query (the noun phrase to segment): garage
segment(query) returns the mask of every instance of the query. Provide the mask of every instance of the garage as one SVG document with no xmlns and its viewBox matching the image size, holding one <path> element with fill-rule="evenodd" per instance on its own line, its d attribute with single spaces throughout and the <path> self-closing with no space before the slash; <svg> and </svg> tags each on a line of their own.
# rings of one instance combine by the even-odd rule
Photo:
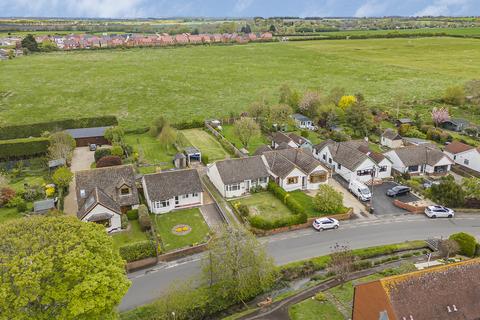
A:
<svg viewBox="0 0 480 320">
<path fill-rule="evenodd" d="M 81 147 L 88 146 L 91 144 L 102 145 L 109 144 L 108 140 L 105 139 L 104 135 L 106 130 L 111 127 L 94 127 L 90 128 L 67 129 L 66 132 L 68 133 L 75 139 L 77 147 Z"/>
</svg>

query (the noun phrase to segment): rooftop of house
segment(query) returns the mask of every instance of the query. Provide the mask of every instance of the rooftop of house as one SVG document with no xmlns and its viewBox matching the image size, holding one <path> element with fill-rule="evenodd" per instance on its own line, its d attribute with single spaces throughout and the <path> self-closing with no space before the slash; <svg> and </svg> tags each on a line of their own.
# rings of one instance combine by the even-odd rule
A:
<svg viewBox="0 0 480 320">
<path fill-rule="evenodd" d="M 203 191 L 203 187 L 197 170 L 193 169 L 184 169 L 182 170 L 173 170 L 157 173 L 145 175 L 143 179 L 145 183 L 146 190 L 145 191 L 148 195 L 149 201 L 161 201 L 170 199 L 176 196 L 195 193 L 199 193 Z"/>
<path fill-rule="evenodd" d="M 292 119 L 293 118 L 299 121 L 310 121 L 312 120 L 308 117 L 298 113 L 296 113 L 292 115 Z"/>
<path fill-rule="evenodd" d="M 253 156 L 251 157 L 234 159 L 230 159 L 219 161 L 215 163 L 223 183 L 227 185 L 242 182 L 246 180 L 256 180 L 260 178 L 268 177 L 269 174 L 261 157 L 259 156 Z"/>
<path fill-rule="evenodd" d="M 454 154 L 463 153 L 463 152 L 475 149 L 475 147 L 468 145 L 459 141 L 454 141 L 452 142 L 446 146 L 444 150 L 449 153 Z"/>
<path fill-rule="evenodd" d="M 33 207 L 35 213 L 39 213 L 47 211 L 51 209 L 55 208 L 55 203 L 54 199 L 44 199 L 46 200 L 35 201 L 33 205 L 34 205 L 34 209 Z"/>
<path fill-rule="evenodd" d="M 397 131 L 390 128 L 388 128 L 383 132 L 382 137 L 383 137 L 387 139 L 394 140 L 401 140 L 402 138 L 398 133 Z"/>
<path fill-rule="evenodd" d="M 444 153 L 437 149 L 422 145 L 418 146 L 414 145 L 396 149 L 389 151 L 395 153 L 405 166 L 412 166 L 421 165 L 425 164 L 433 166 L 437 164 L 441 159 L 446 158 L 453 163 Z"/>
<path fill-rule="evenodd" d="M 305 151 L 300 149 L 287 148 L 289 149 L 276 150 L 264 152 L 263 155 L 265 158 L 271 171 L 276 175 L 280 177 L 285 177 L 295 168 L 297 168 L 306 174 L 311 174 L 314 170 L 320 166 L 323 168 L 321 162 L 314 158 L 311 153 Z"/>
<path fill-rule="evenodd" d="M 272 151 L 272 148 L 268 145 L 262 145 L 256 149 L 253 155 L 258 156 L 256 155 L 261 155 L 265 152 L 270 151 Z"/>
<path fill-rule="evenodd" d="M 272 136 L 272 141 L 276 143 L 276 144 L 287 143 L 291 141 L 291 138 L 286 134 L 282 132 L 278 131 L 279 132 L 275 132 Z"/>
<path fill-rule="evenodd" d="M 84 128 L 70 129 L 64 130 L 68 133 L 75 139 L 80 138 L 100 137 L 104 136 L 105 131 L 111 127 L 93 127 L 91 128 Z"/>
<path fill-rule="evenodd" d="M 409 118 L 400 118 L 396 120 L 398 121 L 397 122 L 401 123 L 402 124 L 408 124 L 414 122 Z"/>
</svg>

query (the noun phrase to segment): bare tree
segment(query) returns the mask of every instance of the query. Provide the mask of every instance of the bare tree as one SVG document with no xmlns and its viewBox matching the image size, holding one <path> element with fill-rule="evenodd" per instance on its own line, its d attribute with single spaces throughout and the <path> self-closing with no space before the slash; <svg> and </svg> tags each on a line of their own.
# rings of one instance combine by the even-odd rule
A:
<svg viewBox="0 0 480 320">
<path fill-rule="evenodd" d="M 61 159 L 63 158 L 67 160 L 71 160 L 73 150 L 75 147 L 75 141 L 72 136 L 65 132 L 57 132 L 50 135 L 50 145 L 48 149 L 49 158 L 52 160 Z"/>
<path fill-rule="evenodd" d="M 336 279 L 340 282 L 342 287 L 350 273 L 354 270 L 355 257 L 350 248 L 346 245 L 341 245 L 337 243 L 331 248 L 333 252 L 329 255 L 331 259 L 328 267 L 329 271 L 335 274 Z"/>
<path fill-rule="evenodd" d="M 439 244 L 439 250 L 441 255 L 447 259 L 451 256 L 454 255 L 459 252 L 460 248 L 456 240 L 450 239 L 444 239 L 446 240 L 442 240 Z"/>
</svg>

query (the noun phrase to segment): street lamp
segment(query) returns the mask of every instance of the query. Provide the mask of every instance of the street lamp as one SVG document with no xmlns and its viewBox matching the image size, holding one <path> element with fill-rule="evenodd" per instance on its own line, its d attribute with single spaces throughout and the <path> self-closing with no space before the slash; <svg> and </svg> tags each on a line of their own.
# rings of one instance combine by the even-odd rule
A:
<svg viewBox="0 0 480 320">
<path fill-rule="evenodd" d="M 376 172 L 375 166 L 373 166 L 371 172 L 371 189 L 370 206 L 370 213 L 372 213 L 374 212 L 373 203 L 373 199 L 374 191 L 373 187 L 374 183 L 374 179 Z"/>
</svg>

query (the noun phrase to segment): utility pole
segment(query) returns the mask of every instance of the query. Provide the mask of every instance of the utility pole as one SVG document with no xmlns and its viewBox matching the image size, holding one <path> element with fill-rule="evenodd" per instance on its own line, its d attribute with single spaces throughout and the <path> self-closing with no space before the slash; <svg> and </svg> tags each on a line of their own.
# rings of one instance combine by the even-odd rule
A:
<svg viewBox="0 0 480 320">
<path fill-rule="evenodd" d="M 371 176 L 371 190 L 370 207 L 370 213 L 372 213 L 373 215 L 374 210 L 373 205 L 373 201 L 374 189 L 373 189 L 375 173 L 376 172 L 375 167 L 375 166 L 372 167 Z"/>
</svg>

